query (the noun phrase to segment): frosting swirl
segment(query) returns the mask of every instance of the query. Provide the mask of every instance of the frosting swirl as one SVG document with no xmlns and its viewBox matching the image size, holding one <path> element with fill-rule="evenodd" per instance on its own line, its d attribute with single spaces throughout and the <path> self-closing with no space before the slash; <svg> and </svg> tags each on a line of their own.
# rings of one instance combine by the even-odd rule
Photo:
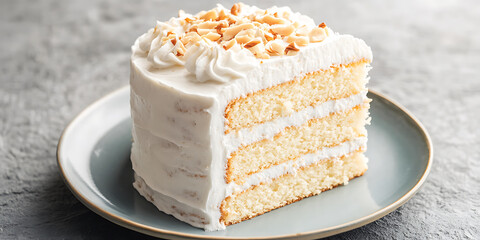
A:
<svg viewBox="0 0 480 240">
<path fill-rule="evenodd" d="M 226 50 L 216 44 L 212 46 L 201 41 L 199 44 L 193 46 L 188 49 L 185 56 L 186 60 L 185 66 L 188 71 L 196 75 L 196 80 L 199 82 L 205 82 L 209 80 L 212 80 L 225 83 L 237 79 L 244 78 L 246 77 L 245 72 L 254 67 L 256 60 L 248 50 L 243 49 L 236 51 L 233 49 Z"/>
<path fill-rule="evenodd" d="M 155 38 L 152 42 L 149 53 L 148 52 L 147 58 L 152 64 L 153 67 L 161 68 L 167 68 L 176 65 L 184 65 L 183 61 L 179 59 L 179 57 L 174 54 L 174 50 L 178 47 L 170 41 L 162 45 L 158 42 L 160 42 L 159 38 Z"/>
</svg>

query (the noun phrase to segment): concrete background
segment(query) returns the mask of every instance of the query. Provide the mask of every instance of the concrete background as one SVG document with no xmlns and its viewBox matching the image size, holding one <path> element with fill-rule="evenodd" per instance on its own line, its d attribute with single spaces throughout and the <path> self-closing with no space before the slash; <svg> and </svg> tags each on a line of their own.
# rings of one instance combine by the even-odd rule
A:
<svg viewBox="0 0 480 240">
<path fill-rule="evenodd" d="M 213 7 L 216 1 L 92 1 L 65 1 L 55 0 L 25 1 L 1 0 L 0 5 L 0 239 L 150 239 L 148 237 L 113 224 L 87 209 L 66 188 L 57 169 L 55 153 L 58 139 L 63 129 L 74 116 L 96 99 L 128 83 L 130 46 L 135 38 L 154 25 L 156 19 L 165 20 L 177 14 L 177 8 L 192 12 Z M 413 1 L 310 1 L 298 0 L 294 2 L 286 1 L 262 1 L 258 6 L 289 5 L 295 10 L 311 16 L 318 22 L 324 21 L 336 31 L 351 34 L 364 39 L 373 49 L 374 59 L 370 87 L 394 98 L 411 110 L 424 124 L 432 136 L 435 152 L 434 164 L 430 176 L 419 193 L 402 207 L 382 219 L 358 229 L 335 236 L 331 239 L 403 239 L 480 239 L 480 27 L 480 5 L 477 1 L 433 0 Z M 225 2 L 225 6 L 230 7 L 233 2 Z"/>
</svg>

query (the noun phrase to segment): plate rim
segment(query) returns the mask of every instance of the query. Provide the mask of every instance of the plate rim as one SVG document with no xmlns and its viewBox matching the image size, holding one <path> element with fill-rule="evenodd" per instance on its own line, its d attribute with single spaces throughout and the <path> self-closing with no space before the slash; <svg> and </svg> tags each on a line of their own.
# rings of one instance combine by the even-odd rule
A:
<svg viewBox="0 0 480 240">
<path fill-rule="evenodd" d="M 419 130 L 428 149 L 428 158 L 425 170 L 420 178 L 410 190 L 391 204 L 368 215 L 348 222 L 331 227 L 293 234 L 280 235 L 261 237 L 247 237 L 249 238 L 222 236 L 211 236 L 186 233 L 157 228 L 145 225 L 122 217 L 112 213 L 96 205 L 88 199 L 88 197 L 82 194 L 69 179 L 65 171 L 60 154 L 65 136 L 69 133 L 74 125 L 78 123 L 82 116 L 86 115 L 97 107 L 116 95 L 129 88 L 129 84 L 105 95 L 87 106 L 70 121 L 62 132 L 58 141 L 56 153 L 57 164 L 63 180 L 69 189 L 80 202 L 95 213 L 112 222 L 123 227 L 145 234 L 156 237 L 167 237 L 179 239 L 278 239 L 294 239 L 321 238 L 330 236 L 358 228 L 377 220 L 392 212 L 404 204 L 417 193 L 426 180 L 431 170 L 433 159 L 433 147 L 431 139 L 425 127 L 410 111 L 393 99 L 375 90 L 368 89 L 368 93 L 372 94 L 397 108 L 406 115 L 413 124 Z"/>
</svg>

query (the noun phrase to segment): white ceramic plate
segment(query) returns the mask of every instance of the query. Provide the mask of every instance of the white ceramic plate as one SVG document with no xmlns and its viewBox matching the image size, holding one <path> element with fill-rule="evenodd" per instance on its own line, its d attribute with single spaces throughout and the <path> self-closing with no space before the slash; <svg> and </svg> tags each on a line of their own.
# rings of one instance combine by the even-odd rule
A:
<svg viewBox="0 0 480 240">
<path fill-rule="evenodd" d="M 369 169 L 364 176 L 353 180 L 348 184 L 278 209 L 244 222 L 230 226 L 224 231 L 208 232 L 195 228 L 159 211 L 132 188 L 133 176 L 129 158 L 131 143 L 131 125 L 129 107 L 129 87 L 124 87 L 108 95 L 94 103 L 77 116 L 64 131 L 58 145 L 57 154 L 58 165 L 67 185 L 78 199 L 96 213 L 117 224 L 150 235 L 169 238 L 214 239 L 260 238 L 267 239 L 276 239 L 301 238 L 310 239 L 328 236 L 356 228 L 378 219 L 402 205 L 416 193 L 425 180 L 431 167 L 433 151 L 428 134 L 421 124 L 402 107 L 380 94 L 370 91 L 372 124 L 368 127 L 369 135 L 368 150 L 366 154 L 369 159 Z"/>
</svg>

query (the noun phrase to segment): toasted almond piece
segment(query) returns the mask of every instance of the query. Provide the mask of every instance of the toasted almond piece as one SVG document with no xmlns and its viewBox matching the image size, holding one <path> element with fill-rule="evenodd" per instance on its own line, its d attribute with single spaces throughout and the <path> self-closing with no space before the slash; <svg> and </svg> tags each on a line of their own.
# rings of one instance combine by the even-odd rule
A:
<svg viewBox="0 0 480 240">
<path fill-rule="evenodd" d="M 324 40 L 327 36 L 326 33 L 325 28 L 322 28 L 319 27 L 312 29 L 312 31 L 308 34 L 310 42 L 320 42 Z"/>
<path fill-rule="evenodd" d="M 272 31 L 283 36 L 287 36 L 293 33 L 295 29 L 292 24 L 279 24 L 275 25 L 272 25 L 271 30 L 272 28 Z"/>
<path fill-rule="evenodd" d="M 223 28 L 229 27 L 228 26 L 228 22 L 224 20 L 221 20 L 217 26 L 215 28 L 218 34 L 223 35 L 223 30 L 222 32 Z"/>
<path fill-rule="evenodd" d="M 166 36 L 161 38 L 162 45 L 166 43 L 166 42 L 176 38 L 176 34 L 170 34 Z"/>
<path fill-rule="evenodd" d="M 188 28 L 186 32 L 188 33 L 189 32 L 197 32 L 198 26 L 196 25 L 192 25 L 192 26 Z"/>
<path fill-rule="evenodd" d="M 272 56 L 279 56 L 284 55 L 286 47 L 286 45 L 284 41 L 280 40 L 272 40 L 274 41 L 267 42 L 267 44 L 265 46 L 267 53 Z"/>
<path fill-rule="evenodd" d="M 288 52 L 293 51 L 297 52 L 298 50 L 299 52 L 299 49 L 294 42 L 293 42 L 289 44 L 285 49 L 287 56 L 288 54 Z"/>
<path fill-rule="evenodd" d="M 212 20 L 216 20 L 218 16 L 218 13 L 213 9 L 203 14 L 201 14 L 199 18 L 205 20 L 205 21 Z"/>
<path fill-rule="evenodd" d="M 185 54 L 186 50 L 185 46 L 183 45 L 182 41 L 177 41 L 175 45 L 175 52 L 176 56 L 183 56 Z"/>
<path fill-rule="evenodd" d="M 205 35 L 209 33 L 216 33 L 216 29 L 197 29 L 198 34 L 201 36 Z"/>
<path fill-rule="evenodd" d="M 227 15 L 226 21 L 227 19 L 229 26 L 232 25 L 236 24 L 237 22 L 238 21 L 234 18 L 233 17 L 232 15 Z"/>
<path fill-rule="evenodd" d="M 309 44 L 309 38 L 306 36 L 297 36 L 291 35 L 286 38 L 286 42 L 290 44 L 290 43 L 294 43 L 298 46 L 305 46 Z"/>
<path fill-rule="evenodd" d="M 270 55 L 265 52 L 260 52 L 262 53 L 259 53 L 255 55 L 257 58 L 264 59 L 269 59 L 270 57 Z"/>
<path fill-rule="evenodd" d="M 245 24 L 235 25 L 227 28 L 221 29 L 226 31 L 223 32 L 223 36 L 224 40 L 229 40 L 235 37 L 240 31 L 248 29 L 253 29 L 255 26 L 251 23 L 243 23 Z"/>
<path fill-rule="evenodd" d="M 290 51 L 287 51 L 286 55 L 289 56 L 293 56 L 298 54 L 298 51 L 288 50 Z"/>
<path fill-rule="evenodd" d="M 272 15 L 266 15 L 264 16 L 259 18 L 258 20 L 263 23 L 266 23 L 270 25 L 281 24 L 285 24 L 288 22 L 284 19 L 275 17 Z"/>
<path fill-rule="evenodd" d="M 218 20 L 224 20 L 227 16 L 227 15 L 223 9 L 218 13 L 217 21 Z"/>
<path fill-rule="evenodd" d="M 181 40 L 183 45 L 187 45 L 191 43 L 197 42 L 201 40 L 201 37 L 195 32 L 190 32 L 180 38 L 180 42 Z"/>
<path fill-rule="evenodd" d="M 230 11 L 232 15 L 238 16 L 237 15 L 240 13 L 241 9 L 241 4 L 239 3 L 235 3 L 232 7 Z"/>
<path fill-rule="evenodd" d="M 317 26 L 320 28 L 325 28 L 326 26 L 327 25 L 323 22 Z"/>
<path fill-rule="evenodd" d="M 266 42 L 267 42 L 271 41 L 275 39 L 274 35 L 268 32 L 264 32 L 263 31 L 264 35 Z"/>
<path fill-rule="evenodd" d="M 252 20 L 254 25 L 255 25 L 255 27 L 265 32 L 268 32 L 269 28 L 270 30 L 270 25 L 269 25 L 265 23 L 261 23 L 254 20 Z"/>
<path fill-rule="evenodd" d="M 256 29 L 246 29 L 244 30 L 243 30 L 236 34 L 238 35 L 235 36 L 242 36 L 246 35 L 251 37 L 252 38 L 256 37 L 256 33 L 257 33 Z"/>
<path fill-rule="evenodd" d="M 295 34 L 298 36 L 308 36 L 309 32 L 310 32 L 309 28 L 305 25 L 304 25 L 300 27 L 295 30 Z"/>
<path fill-rule="evenodd" d="M 307 46 L 309 43 L 309 38 L 306 36 L 298 36 L 295 41 L 296 45 L 301 46 Z"/>
<path fill-rule="evenodd" d="M 236 44 L 237 44 L 236 39 L 231 39 L 233 40 L 227 41 L 228 42 L 224 43 L 223 47 L 226 51 L 227 50 L 231 48 Z"/>
<path fill-rule="evenodd" d="M 239 17 L 236 19 L 235 20 L 235 24 L 239 25 L 241 24 L 248 23 L 253 24 L 252 21 L 247 18 Z"/>
<path fill-rule="evenodd" d="M 259 28 L 258 28 L 254 30 L 254 34 L 253 36 L 257 38 L 261 38 L 264 43 L 266 43 L 270 40 L 266 39 L 268 38 L 272 40 L 273 40 L 273 35 L 270 34 L 265 30 L 263 30 Z M 265 35 L 267 35 L 268 33 L 268 36 Z"/>
<path fill-rule="evenodd" d="M 237 35 L 234 39 L 240 44 L 245 44 L 253 39 L 251 36 L 247 35 Z"/>
<path fill-rule="evenodd" d="M 218 41 L 216 40 L 220 39 L 221 35 L 215 32 L 210 32 L 202 36 L 212 41 Z"/>
<path fill-rule="evenodd" d="M 256 38 L 254 39 L 253 39 L 245 44 L 244 47 L 248 49 L 249 48 L 255 47 L 257 45 L 263 42 L 261 40 L 260 38 Z"/>
<path fill-rule="evenodd" d="M 263 53 L 265 53 L 265 47 L 260 38 L 255 38 L 244 46 L 244 47 L 250 51 L 256 56 L 262 56 Z"/>
<path fill-rule="evenodd" d="M 219 22 L 215 21 L 207 21 L 200 23 L 196 25 L 198 28 L 199 29 L 214 29 L 218 24 L 219 26 Z"/>
</svg>

